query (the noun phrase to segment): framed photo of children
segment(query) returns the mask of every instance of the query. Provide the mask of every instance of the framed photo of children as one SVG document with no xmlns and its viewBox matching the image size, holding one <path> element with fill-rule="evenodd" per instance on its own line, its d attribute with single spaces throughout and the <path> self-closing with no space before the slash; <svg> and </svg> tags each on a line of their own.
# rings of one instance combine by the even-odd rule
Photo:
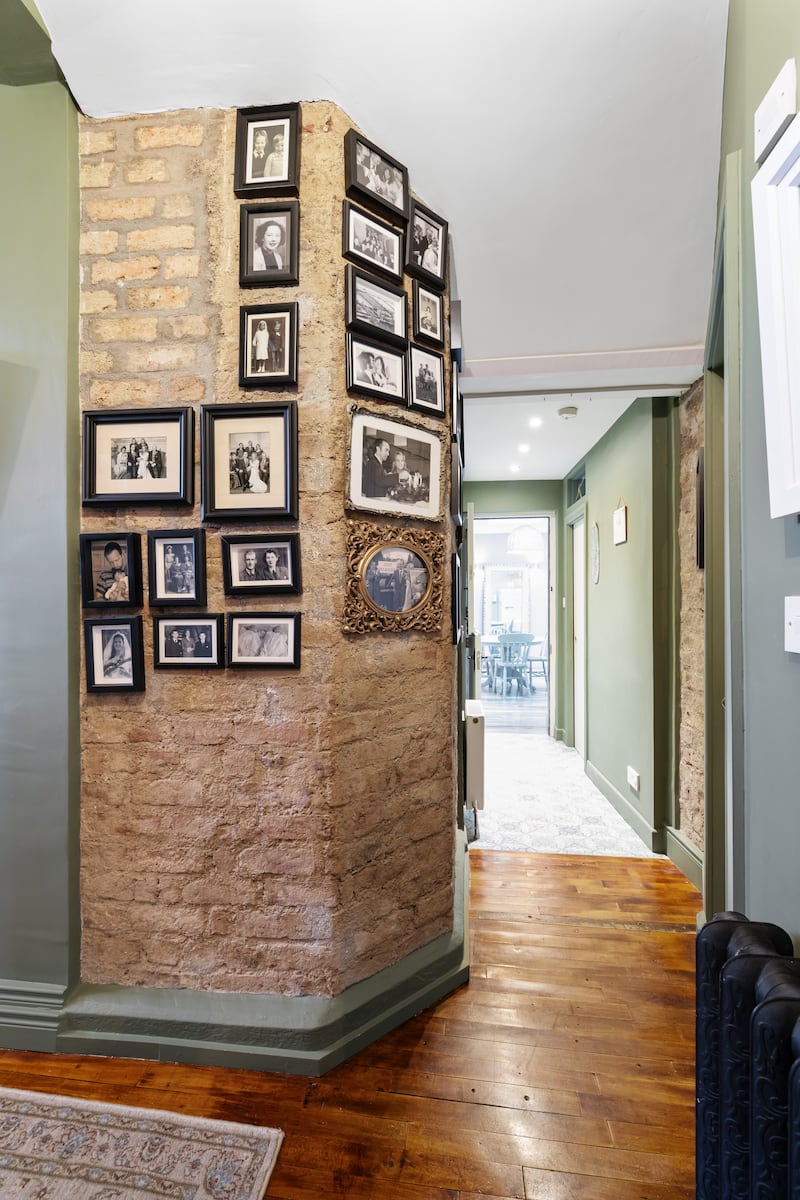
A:
<svg viewBox="0 0 800 1200">
<path fill-rule="evenodd" d="M 205 532 L 202 528 L 148 531 L 148 556 L 149 602 L 151 606 L 206 605 Z"/>
<path fill-rule="evenodd" d="M 110 532 L 79 535 L 82 600 L 83 607 L 142 606 L 141 555 L 140 536 L 136 533 L 121 533 Z"/>
<path fill-rule="evenodd" d="M 439 418 L 446 417 L 446 404 L 444 388 L 444 360 L 441 354 L 412 345 L 410 349 L 409 371 L 410 379 L 409 408 Z"/>
<path fill-rule="evenodd" d="M 343 203 L 343 256 L 358 265 L 367 266 L 399 282 L 403 279 L 403 234 L 346 200 Z"/>
<path fill-rule="evenodd" d="M 352 416 L 346 501 L 349 507 L 373 512 L 408 516 L 437 521 L 441 516 L 441 482 L 442 442 L 438 434 L 404 422 L 384 419 L 371 412 L 357 410 Z"/>
<path fill-rule="evenodd" d="M 233 667 L 270 668 L 300 668 L 300 614 L 281 612 L 242 612 L 228 614 L 227 621 L 226 654 L 227 665 Z"/>
<path fill-rule="evenodd" d="M 145 687 L 142 639 L 142 616 L 84 619 L 84 633 L 87 691 L 92 692 L 143 692 Z"/>
<path fill-rule="evenodd" d="M 200 616 L 188 618 L 184 616 L 154 616 L 153 621 L 154 668 L 159 669 L 199 669 L 219 668 L 223 667 L 223 615 L 205 613 Z"/>
<path fill-rule="evenodd" d="M 290 385 L 297 383 L 297 329 L 298 303 L 292 302 L 285 304 L 244 306 L 240 308 L 239 386 L 245 388 L 259 388 Z"/>
<path fill-rule="evenodd" d="M 299 202 L 290 200 L 282 203 L 243 205 L 240 210 L 240 250 L 239 281 L 241 287 L 263 287 L 297 283 L 299 276 Z"/>
<path fill-rule="evenodd" d="M 237 111 L 234 177 L 234 194 L 240 197 L 267 195 L 271 193 L 282 195 L 297 195 L 299 183 L 300 139 L 300 104 L 290 104 L 243 108 Z"/>
<path fill-rule="evenodd" d="M 407 354 L 387 346 L 361 338 L 352 333 L 346 335 L 346 383 L 349 391 L 362 394 L 407 406 Z"/>
<path fill-rule="evenodd" d="M 404 289 L 385 282 L 352 265 L 346 267 L 346 323 L 348 329 L 356 330 L 381 339 L 404 350 L 407 345 L 407 297 Z"/>
<path fill-rule="evenodd" d="M 202 435 L 201 452 L 202 498 L 202 520 L 211 520 L 296 519 L 298 504 L 297 460 L 298 456 L 297 408 L 295 400 L 265 403 L 221 404 L 201 407 Z"/>
<path fill-rule="evenodd" d="M 280 535 L 263 533 L 258 535 L 242 534 L 222 535 L 221 543 L 225 595 L 297 594 L 301 592 L 299 533 Z"/>
<path fill-rule="evenodd" d="M 443 300 L 442 295 L 435 292 L 417 280 L 413 280 L 412 295 L 413 323 L 413 336 L 415 340 L 437 346 L 444 346 Z"/>
<path fill-rule="evenodd" d="M 443 218 L 419 204 L 416 200 L 411 200 L 409 231 L 407 241 L 406 268 L 408 274 L 417 277 L 439 289 L 443 289 L 446 282 L 448 233 L 448 224 Z"/>
<path fill-rule="evenodd" d="M 194 413 L 190 407 L 180 408 L 87 411 L 83 416 L 83 478 L 82 501 L 84 505 L 137 504 L 192 504 L 194 471 L 193 452 Z"/>
<path fill-rule="evenodd" d="M 353 128 L 345 136 L 345 190 L 347 195 L 354 197 L 383 213 L 393 220 L 406 221 L 408 209 L 408 170 L 396 160 L 367 140 Z"/>
</svg>

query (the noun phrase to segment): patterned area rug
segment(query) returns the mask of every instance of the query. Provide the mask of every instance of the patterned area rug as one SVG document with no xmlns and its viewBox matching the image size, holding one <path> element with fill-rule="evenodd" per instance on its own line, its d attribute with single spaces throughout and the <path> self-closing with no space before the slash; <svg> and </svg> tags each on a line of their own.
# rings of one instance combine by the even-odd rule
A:
<svg viewBox="0 0 800 1200">
<path fill-rule="evenodd" d="M 5 1200 L 164 1200 L 262 1200 L 284 1136 L 281 1130 L 189 1117 L 185 1115 L 0 1088 L 0 1195 Z"/>
</svg>

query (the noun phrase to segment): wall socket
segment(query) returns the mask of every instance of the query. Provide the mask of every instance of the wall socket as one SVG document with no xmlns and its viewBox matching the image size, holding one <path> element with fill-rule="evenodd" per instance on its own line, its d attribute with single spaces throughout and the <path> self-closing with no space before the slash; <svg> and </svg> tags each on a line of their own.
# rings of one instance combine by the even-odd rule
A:
<svg viewBox="0 0 800 1200">
<path fill-rule="evenodd" d="M 631 789 L 638 793 L 640 789 L 640 775 L 630 764 L 627 768 L 627 783 Z"/>
</svg>

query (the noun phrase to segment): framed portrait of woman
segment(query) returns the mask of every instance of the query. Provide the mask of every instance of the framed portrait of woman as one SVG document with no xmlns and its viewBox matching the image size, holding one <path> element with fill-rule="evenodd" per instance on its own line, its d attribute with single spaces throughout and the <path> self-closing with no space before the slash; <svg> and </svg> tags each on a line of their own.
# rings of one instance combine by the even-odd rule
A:
<svg viewBox="0 0 800 1200">
<path fill-rule="evenodd" d="M 141 692 L 145 690 L 141 615 L 113 618 L 89 618 L 84 621 L 84 631 L 87 692 Z"/>
<path fill-rule="evenodd" d="M 280 203 L 243 205 L 240 211 L 240 260 L 239 281 L 241 287 L 266 287 L 297 283 L 299 276 L 299 202 L 290 200 Z"/>
</svg>

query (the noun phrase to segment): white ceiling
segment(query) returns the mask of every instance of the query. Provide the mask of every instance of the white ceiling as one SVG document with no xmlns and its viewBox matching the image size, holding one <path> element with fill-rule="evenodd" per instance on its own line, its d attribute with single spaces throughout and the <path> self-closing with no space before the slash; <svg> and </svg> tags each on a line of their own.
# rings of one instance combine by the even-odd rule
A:
<svg viewBox="0 0 800 1200">
<path fill-rule="evenodd" d="M 408 0 L 397 6 L 369 0 L 298 0 L 270 5 L 251 0 L 37 0 L 61 68 L 82 111 L 95 117 L 196 107 L 229 107 L 319 99 L 334 100 L 371 139 L 408 166 L 412 190 L 450 222 L 453 252 L 452 292 L 461 302 L 467 479 L 561 478 L 637 395 L 680 391 L 700 375 L 710 290 L 715 224 L 727 0 L 472 0 Z M 525 456 L 516 451 L 526 417 L 538 411 L 546 418 Z M 551 416 L 563 402 L 577 405 L 580 416 L 568 423 Z"/>
</svg>

